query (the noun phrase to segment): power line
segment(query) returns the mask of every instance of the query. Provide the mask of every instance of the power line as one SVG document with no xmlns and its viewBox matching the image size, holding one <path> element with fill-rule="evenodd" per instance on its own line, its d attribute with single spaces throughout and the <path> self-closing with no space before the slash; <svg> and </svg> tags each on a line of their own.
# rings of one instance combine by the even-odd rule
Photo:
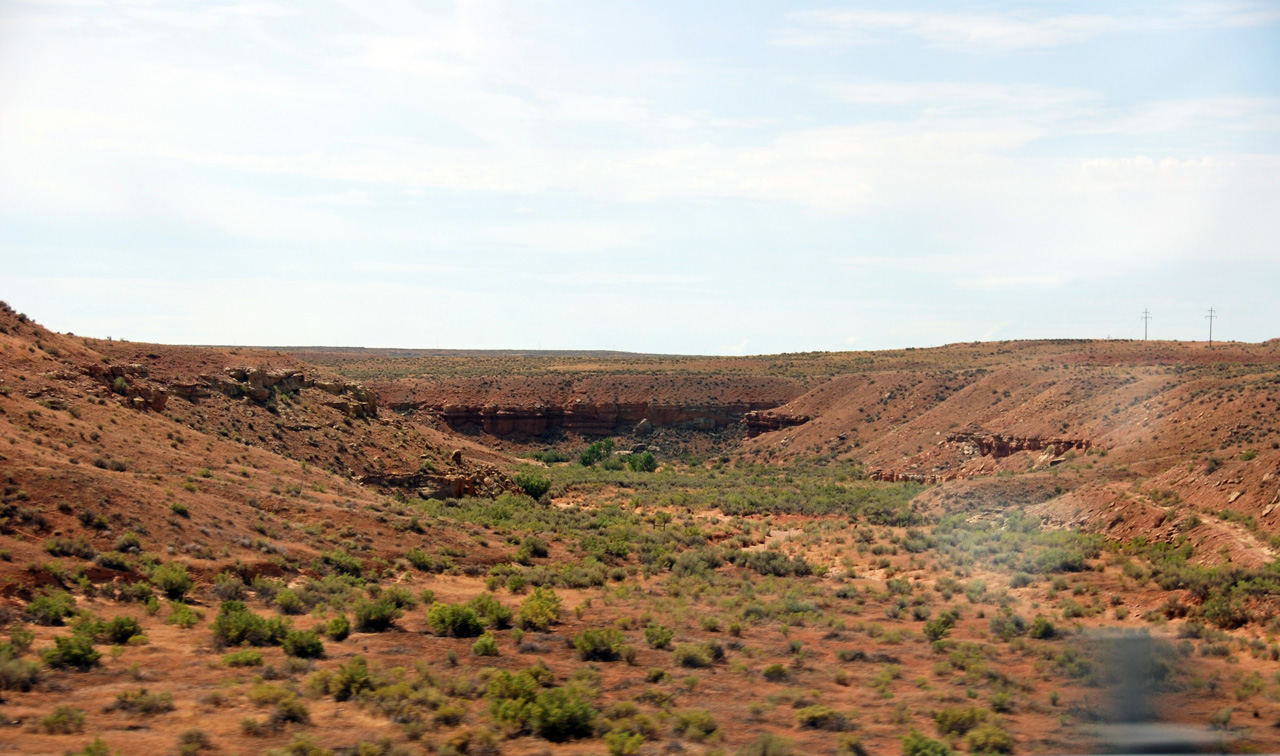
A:
<svg viewBox="0 0 1280 756">
<path fill-rule="evenodd" d="M 1212 347 L 1213 323 L 1214 319 L 1218 317 L 1215 312 L 1214 308 L 1210 307 L 1208 314 L 1205 316 L 1209 321 L 1209 346 Z"/>
<path fill-rule="evenodd" d="M 1151 315 L 1148 309 L 1145 307 L 1141 318 L 1144 322 L 1144 341 L 1146 341 L 1148 337 L 1148 327 Z"/>
</svg>

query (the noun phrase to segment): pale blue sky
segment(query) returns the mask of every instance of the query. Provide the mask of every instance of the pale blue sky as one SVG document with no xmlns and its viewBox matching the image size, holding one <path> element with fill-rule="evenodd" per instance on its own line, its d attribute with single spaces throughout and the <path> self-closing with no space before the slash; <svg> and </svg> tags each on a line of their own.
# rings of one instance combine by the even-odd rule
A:
<svg viewBox="0 0 1280 756">
<path fill-rule="evenodd" d="M 485 348 L 589 348 L 725 354 L 921 346 L 978 339 L 1142 336 L 1141 310 L 1150 306 L 1154 338 L 1204 339 L 1207 307 L 1220 311 L 1215 337 L 1255 341 L 1280 335 L 1280 2 L 1022 3 L 524 2 L 8 2 L 0 7 L 0 297 L 58 331 L 162 342 Z"/>
</svg>

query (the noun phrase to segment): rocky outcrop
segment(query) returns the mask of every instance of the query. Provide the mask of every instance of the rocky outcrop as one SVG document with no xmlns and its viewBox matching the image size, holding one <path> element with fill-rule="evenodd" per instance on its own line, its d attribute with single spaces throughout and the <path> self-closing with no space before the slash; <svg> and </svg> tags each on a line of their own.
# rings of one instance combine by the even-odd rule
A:
<svg viewBox="0 0 1280 756">
<path fill-rule="evenodd" d="M 198 379 L 206 392 L 217 391 L 233 398 L 243 396 L 255 402 L 264 403 L 280 393 L 295 393 L 314 387 L 329 396 L 321 400 L 323 404 L 337 409 L 345 415 L 354 418 L 376 417 L 378 407 L 377 396 L 361 384 L 333 379 L 318 379 L 296 370 L 267 370 L 256 367 L 232 367 L 225 370 L 223 376 L 200 375 Z M 194 396 L 202 393 L 198 385 L 193 384 L 189 386 Z"/>
<path fill-rule="evenodd" d="M 148 367 L 140 364 L 120 365 L 95 364 L 83 369 L 85 373 L 100 380 L 121 397 L 123 402 L 138 409 L 163 410 L 170 394 L 194 402 L 217 393 L 233 398 L 244 398 L 261 404 L 269 402 L 281 393 L 290 394 L 313 388 L 328 395 L 320 401 L 352 418 L 372 418 L 377 416 L 378 402 L 376 394 L 359 383 L 333 379 L 315 378 L 299 370 L 272 370 L 251 366 L 228 367 L 222 374 L 201 374 L 194 380 L 175 380 L 163 386 L 148 380 Z"/>
<path fill-rule="evenodd" d="M 521 490 L 495 468 L 483 467 L 475 471 L 440 472 L 424 469 L 412 472 L 373 472 L 355 477 L 356 482 L 377 487 L 413 491 L 423 498 L 441 500 L 480 496 L 494 497 L 504 492 L 517 493 Z"/>
<path fill-rule="evenodd" d="M 972 430 L 947 434 L 946 443 L 960 445 L 965 452 L 998 459 L 1023 451 L 1038 451 L 1045 452 L 1055 457 L 1074 449 L 1087 450 L 1092 446 L 1091 441 L 1084 439 L 1070 439 L 1029 436 L 1016 436 Z"/>
<path fill-rule="evenodd" d="M 779 412 L 759 411 L 745 413 L 744 419 L 748 438 L 754 437 L 764 433 L 776 431 L 789 427 L 805 424 L 812 419 L 806 415 L 795 415 Z"/>
<path fill-rule="evenodd" d="M 167 404 L 168 393 L 163 386 L 152 384 L 147 380 L 149 373 L 147 366 L 139 364 L 117 365 L 94 363 L 84 369 L 84 373 L 103 383 L 111 392 L 120 397 L 120 402 L 125 406 L 142 411 L 162 412 Z"/>
</svg>

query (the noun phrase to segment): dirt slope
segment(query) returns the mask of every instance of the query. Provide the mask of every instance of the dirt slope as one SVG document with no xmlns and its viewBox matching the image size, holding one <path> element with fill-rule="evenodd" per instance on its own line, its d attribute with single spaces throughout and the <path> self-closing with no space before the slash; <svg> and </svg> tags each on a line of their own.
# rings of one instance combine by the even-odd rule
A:
<svg viewBox="0 0 1280 756">
<path fill-rule="evenodd" d="M 372 486 L 397 473 L 420 477 L 416 485 L 497 491 L 508 484 L 493 463 L 507 463 L 503 456 L 430 429 L 417 428 L 376 407 L 376 399 L 362 387 L 278 353 L 240 349 L 226 350 L 99 341 L 52 333 L 6 307 L 0 307 L 0 472 L 4 489 L 0 526 L 6 536 L 3 595 L 28 597 L 33 586 L 54 582 L 53 576 L 20 567 L 44 559 L 49 539 L 64 539 L 99 553 L 122 548 L 125 534 L 137 539 L 127 548 L 175 555 L 205 579 L 232 565 L 246 573 L 307 565 L 314 556 L 339 544 L 389 560 L 415 545 L 445 546 L 466 537 L 446 528 L 405 538 L 406 517 L 397 516 L 386 495 L 394 490 Z M 468 559 L 485 562 L 487 549 L 468 549 Z"/>
</svg>

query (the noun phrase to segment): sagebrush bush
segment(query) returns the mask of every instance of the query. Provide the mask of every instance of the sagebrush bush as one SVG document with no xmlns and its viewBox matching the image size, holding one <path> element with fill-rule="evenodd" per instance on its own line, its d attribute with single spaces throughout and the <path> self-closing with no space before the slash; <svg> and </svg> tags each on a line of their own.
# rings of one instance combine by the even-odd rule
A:
<svg viewBox="0 0 1280 756">
<path fill-rule="evenodd" d="M 326 634 L 333 640 L 337 642 L 341 642 L 349 636 L 351 628 L 351 624 L 345 614 L 340 614 L 330 619 L 325 628 Z"/>
<path fill-rule="evenodd" d="M 82 732 L 86 717 L 83 711 L 70 706 L 61 705 L 55 707 L 54 711 L 40 720 L 40 727 L 41 731 L 52 734 L 70 734 Z"/>
<path fill-rule="evenodd" d="M 177 562 L 167 562 L 153 569 L 150 575 L 151 583 L 168 598 L 172 600 L 180 600 L 190 591 L 194 584 L 185 564 Z"/>
<path fill-rule="evenodd" d="M 673 732 L 695 741 L 702 741 L 714 734 L 718 728 L 718 724 L 712 714 L 707 709 L 682 709 L 674 712 L 672 723 Z"/>
<path fill-rule="evenodd" d="M 430 607 L 427 613 L 427 621 L 436 635 L 455 637 L 474 637 L 480 635 L 484 630 L 485 624 L 473 608 L 467 605 L 456 605 L 437 602 Z"/>
<path fill-rule="evenodd" d="M 515 621 L 516 626 L 525 630 L 537 630 L 544 631 L 558 621 L 561 608 L 561 601 L 552 588 L 544 586 L 539 586 L 522 602 L 516 614 Z"/>
<path fill-rule="evenodd" d="M 48 666 L 56 668 L 71 668 L 84 671 L 98 664 L 101 654 L 94 649 L 92 640 L 81 635 L 54 637 L 54 647 L 41 651 L 41 657 Z"/>
<path fill-rule="evenodd" d="M 393 602 L 380 598 L 376 600 L 362 600 L 355 605 L 354 612 L 356 629 L 362 632 L 382 632 L 388 630 L 404 613 Z"/>
<path fill-rule="evenodd" d="M 301 658 L 318 658 L 324 655 L 324 645 L 318 633 L 314 630 L 298 631 L 294 630 L 287 633 L 281 643 L 284 653 L 289 656 Z"/>
<path fill-rule="evenodd" d="M 674 637 L 674 630 L 655 623 L 651 623 L 644 629 L 644 634 L 646 641 L 652 648 L 659 649 L 668 648 Z"/>
<path fill-rule="evenodd" d="M 222 663 L 229 667 L 250 667 L 263 665 L 263 657 L 260 651 L 252 649 L 245 649 L 227 654 L 222 657 Z"/>
<path fill-rule="evenodd" d="M 619 658 L 625 639 L 621 632 L 613 628 L 603 629 L 586 629 L 574 639 L 574 646 L 578 653 L 580 659 L 584 661 L 613 661 Z"/>
<path fill-rule="evenodd" d="M 478 638 L 472 646 L 472 653 L 477 656 L 499 656 L 499 650 L 496 639 L 491 633 L 486 632 Z"/>
<path fill-rule="evenodd" d="M 35 622 L 42 625 L 58 625 L 74 611 L 75 603 L 74 598 L 68 593 L 64 591 L 53 591 L 37 596 L 28 603 L 25 609 Z"/>
<path fill-rule="evenodd" d="M 290 628 L 288 621 L 283 618 L 270 618 L 261 616 L 249 611 L 242 601 L 226 601 L 221 606 L 211 626 L 214 644 L 219 647 L 240 645 L 246 643 L 253 646 L 281 645 Z"/>
<path fill-rule="evenodd" d="M 955 752 L 944 743 L 926 736 L 913 728 L 909 733 L 902 738 L 903 748 L 903 756 L 955 756 Z"/>
</svg>

